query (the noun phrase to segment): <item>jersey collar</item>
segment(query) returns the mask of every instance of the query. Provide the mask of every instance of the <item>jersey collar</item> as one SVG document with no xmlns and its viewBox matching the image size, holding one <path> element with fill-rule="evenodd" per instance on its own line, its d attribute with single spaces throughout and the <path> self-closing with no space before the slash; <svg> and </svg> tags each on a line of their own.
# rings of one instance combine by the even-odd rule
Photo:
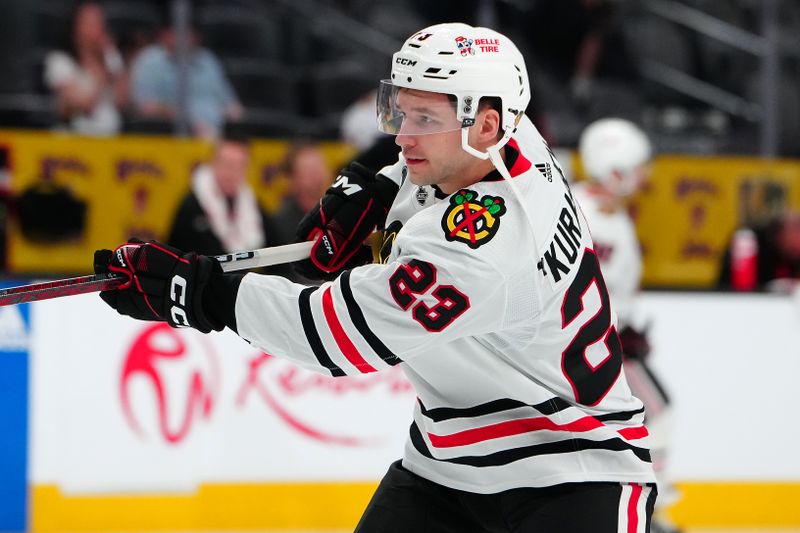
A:
<svg viewBox="0 0 800 533">
<path fill-rule="evenodd" d="M 511 177 L 514 178 L 530 169 L 532 165 L 529 160 L 522 155 L 516 140 L 511 138 L 505 146 L 505 156 L 506 154 L 505 164 Z M 497 169 L 493 169 L 480 182 L 489 182 L 502 181 L 504 178 Z"/>
</svg>

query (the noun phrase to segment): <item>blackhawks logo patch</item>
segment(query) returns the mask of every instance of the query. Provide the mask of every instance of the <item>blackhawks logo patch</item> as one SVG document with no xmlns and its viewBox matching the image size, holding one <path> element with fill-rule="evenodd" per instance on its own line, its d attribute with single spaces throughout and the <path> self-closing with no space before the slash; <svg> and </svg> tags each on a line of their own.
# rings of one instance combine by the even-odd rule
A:
<svg viewBox="0 0 800 533">
<path fill-rule="evenodd" d="M 489 242 L 499 230 L 500 218 L 506 211 L 505 201 L 500 197 L 486 195 L 479 199 L 476 192 L 464 189 L 458 192 L 450 198 L 450 204 L 442 219 L 442 226 L 447 240 L 462 242 L 475 249 Z"/>
</svg>

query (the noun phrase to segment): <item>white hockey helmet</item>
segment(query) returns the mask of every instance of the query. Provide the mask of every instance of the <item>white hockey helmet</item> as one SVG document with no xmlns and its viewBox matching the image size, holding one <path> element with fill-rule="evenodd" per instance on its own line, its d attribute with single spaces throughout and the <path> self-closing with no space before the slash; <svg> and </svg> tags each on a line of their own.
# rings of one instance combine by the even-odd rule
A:
<svg viewBox="0 0 800 533">
<path fill-rule="evenodd" d="M 585 128 L 580 137 L 579 144 L 579 152 L 584 169 L 590 178 L 603 184 L 613 192 L 621 196 L 629 195 L 635 191 L 638 183 L 637 169 L 649 162 L 652 156 L 652 147 L 647 135 L 633 123 L 627 120 L 616 118 L 606 118 L 594 122 Z"/>
<path fill-rule="evenodd" d="M 467 141 L 467 128 L 474 124 L 481 97 L 497 97 L 501 100 L 503 137 L 492 149 L 499 150 L 513 134 L 530 100 L 530 86 L 523 56 L 511 40 L 498 32 L 484 27 L 474 27 L 460 23 L 446 23 L 428 27 L 416 33 L 406 40 L 401 49 L 392 56 L 391 80 L 383 80 L 380 85 L 378 99 L 378 121 L 380 131 L 392 134 L 415 134 L 437 133 L 462 129 L 462 145 L 466 151 L 484 160 L 490 156 L 471 147 Z M 402 88 L 447 94 L 455 97 L 456 119 L 431 125 L 406 119 L 406 114 L 395 106 L 397 92 Z"/>
</svg>

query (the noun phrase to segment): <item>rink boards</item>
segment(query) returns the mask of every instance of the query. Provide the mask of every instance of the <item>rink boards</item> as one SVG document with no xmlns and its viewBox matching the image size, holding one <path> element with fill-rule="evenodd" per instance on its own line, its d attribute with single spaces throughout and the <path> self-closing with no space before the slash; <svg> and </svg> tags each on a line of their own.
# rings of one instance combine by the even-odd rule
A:
<svg viewBox="0 0 800 533">
<path fill-rule="evenodd" d="M 210 336 L 122 318 L 105 308 L 95 294 L 33 304 L 23 318 L 20 307 L 0 309 L 0 325 L 7 336 L 18 326 L 30 358 L 28 459 L 29 509 L 27 520 L 31 531 L 109 531 L 206 529 L 351 529 L 388 464 L 401 455 L 415 396 L 399 371 L 332 380 L 263 354 L 229 332 Z M 793 405 L 796 377 L 800 371 L 800 305 L 788 297 L 691 293 L 646 293 L 640 304 L 640 316 L 651 322 L 652 361 L 674 397 L 675 419 L 670 473 L 685 495 L 671 510 L 677 522 L 694 527 L 727 526 L 800 526 L 800 464 L 796 452 L 800 434 Z"/>
</svg>

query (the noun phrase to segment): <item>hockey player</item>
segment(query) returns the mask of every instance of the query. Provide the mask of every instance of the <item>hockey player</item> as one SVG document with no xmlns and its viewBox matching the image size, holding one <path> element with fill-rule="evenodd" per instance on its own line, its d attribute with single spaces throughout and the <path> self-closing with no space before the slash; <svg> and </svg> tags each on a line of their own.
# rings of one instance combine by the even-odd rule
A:
<svg viewBox="0 0 800 533">
<path fill-rule="evenodd" d="M 453 23 L 428 27 L 410 37 L 392 59 L 391 79 L 379 85 L 378 109 L 380 129 L 395 136 L 402 153 L 398 162 L 374 176 L 356 163 L 345 169 L 314 210 L 301 223 L 302 233 L 317 241 L 311 263 L 331 275 L 353 266 L 319 287 L 304 287 L 275 276 L 222 274 L 213 259 L 151 243 L 134 242 L 95 254 L 96 271 L 114 271 L 130 277 L 125 290 L 101 293 L 104 300 L 125 315 L 208 331 L 228 327 L 262 350 L 332 376 L 357 375 L 401 365 L 418 396 L 403 459 L 390 467 L 356 529 L 358 533 L 491 531 L 580 533 L 647 532 L 656 493 L 641 402 L 631 395 L 623 372 L 621 346 L 589 232 L 556 160 L 524 112 L 531 94 L 523 56 L 508 38 L 490 29 Z M 375 225 L 389 227 L 381 263 L 356 265 L 370 260 L 362 244 Z"/>
<path fill-rule="evenodd" d="M 676 494 L 664 477 L 664 470 L 670 418 L 669 398 L 647 363 L 650 346 L 642 324 L 635 321 L 635 301 L 641 281 L 642 263 L 639 243 L 633 222 L 629 214 L 629 202 L 648 182 L 651 166 L 652 146 L 646 134 L 632 122 L 616 118 L 605 118 L 590 124 L 581 134 L 578 153 L 589 180 L 575 186 L 575 196 L 586 217 L 614 311 L 617 315 L 624 360 L 625 373 L 634 395 L 644 402 L 647 415 L 646 424 L 651 435 L 650 442 L 654 468 L 658 478 L 659 506 L 674 502 Z M 658 512 L 653 531 L 673 531 L 665 516 Z"/>
<path fill-rule="evenodd" d="M 576 197 L 588 220 L 597 255 L 602 267 L 603 275 L 619 320 L 620 331 L 629 326 L 633 301 L 639 289 L 642 267 L 640 248 L 634 225 L 628 213 L 628 202 L 648 181 L 652 148 L 648 138 L 636 125 L 624 119 L 608 118 L 591 123 L 582 133 L 579 142 L 579 153 L 584 170 L 589 180 L 574 187 Z"/>
</svg>

